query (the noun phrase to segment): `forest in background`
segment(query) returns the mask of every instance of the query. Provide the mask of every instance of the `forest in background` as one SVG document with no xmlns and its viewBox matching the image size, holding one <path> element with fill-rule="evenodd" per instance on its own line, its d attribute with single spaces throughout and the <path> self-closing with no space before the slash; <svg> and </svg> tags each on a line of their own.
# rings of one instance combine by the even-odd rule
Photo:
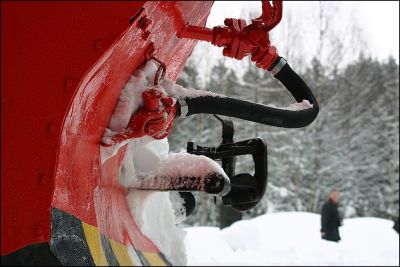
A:
<svg viewBox="0 0 400 267">
<path fill-rule="evenodd" d="M 287 18 L 275 40 L 285 40 L 279 42 L 279 53 L 306 82 L 312 90 L 320 106 L 320 111 L 316 120 L 308 127 L 297 129 L 286 129 L 263 125 L 238 119 L 230 118 L 234 123 L 235 131 L 234 142 L 261 137 L 268 148 L 268 181 L 266 194 L 260 204 L 252 210 L 243 214 L 243 218 L 250 218 L 267 212 L 298 211 L 318 212 L 332 189 L 341 191 L 340 211 L 344 217 L 366 217 L 370 216 L 391 219 L 399 215 L 399 65 L 393 57 L 382 60 L 376 59 L 372 53 L 368 52 L 368 46 L 356 21 L 348 27 L 350 34 L 342 38 L 331 22 L 332 6 L 326 3 L 319 3 L 319 8 L 315 20 L 317 47 L 311 60 L 307 60 L 301 53 L 301 36 L 296 35 L 298 24 Z M 209 72 L 201 72 L 198 67 L 201 61 L 207 61 L 207 53 L 203 51 L 208 46 L 202 46 L 190 58 L 177 82 L 185 87 L 211 91 L 232 97 L 262 104 L 272 104 L 282 108 L 296 102 L 282 85 L 267 72 L 259 69 L 247 57 L 235 67 L 222 57 L 214 64 L 208 66 Z M 219 121 L 211 115 L 202 114 L 175 120 L 173 130 L 169 136 L 170 152 L 186 151 L 186 142 L 191 141 L 202 146 L 218 146 L 221 141 L 221 126 Z M 195 211 L 183 224 L 188 225 L 219 225 L 219 200 L 215 203 L 211 196 L 201 193 L 195 193 L 197 204 Z M 237 157 L 236 173 L 247 172 L 253 173 L 254 167 L 251 156 Z M 351 52 L 355 59 L 345 61 Z M 249 18 L 254 16 L 250 13 Z"/>
</svg>

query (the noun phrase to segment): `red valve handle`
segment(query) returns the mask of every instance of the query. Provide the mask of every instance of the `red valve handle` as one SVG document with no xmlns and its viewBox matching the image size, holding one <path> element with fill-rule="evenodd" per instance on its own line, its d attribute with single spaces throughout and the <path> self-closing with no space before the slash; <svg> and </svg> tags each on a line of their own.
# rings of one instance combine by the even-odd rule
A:
<svg viewBox="0 0 400 267">
<path fill-rule="evenodd" d="M 270 45 L 269 36 L 268 32 L 274 28 L 281 20 L 282 16 L 282 1 L 272 1 L 273 5 L 268 1 L 262 1 L 262 14 L 259 18 L 253 19 L 251 25 L 246 25 L 245 20 L 228 18 L 224 21 L 225 26 L 216 26 L 212 30 L 204 27 L 193 26 L 187 25 L 179 35 L 180 38 L 188 38 L 202 40 L 210 42 L 214 45 L 225 48 L 223 50 L 223 55 L 240 60 L 247 55 L 252 55 L 252 60 L 256 62 L 258 67 L 268 69 L 278 56 L 276 49 Z"/>
<path fill-rule="evenodd" d="M 273 5 L 272 7 L 269 1 L 262 1 L 262 15 L 258 18 L 252 20 L 253 23 L 257 24 L 261 27 L 263 27 L 268 31 L 272 30 L 281 20 L 282 16 L 282 1 L 273 1 Z"/>
<path fill-rule="evenodd" d="M 173 121 L 176 115 L 176 106 L 173 99 L 169 96 L 165 97 L 158 91 L 154 89 L 148 89 L 142 93 L 142 97 L 144 105 L 132 115 L 129 123 L 124 132 L 116 134 L 112 138 L 112 143 L 110 144 L 102 143 L 103 146 L 111 146 L 125 140 L 146 136 L 151 136 L 156 139 L 161 139 L 166 137 L 172 129 Z M 160 108 L 160 101 L 164 105 Z"/>
</svg>

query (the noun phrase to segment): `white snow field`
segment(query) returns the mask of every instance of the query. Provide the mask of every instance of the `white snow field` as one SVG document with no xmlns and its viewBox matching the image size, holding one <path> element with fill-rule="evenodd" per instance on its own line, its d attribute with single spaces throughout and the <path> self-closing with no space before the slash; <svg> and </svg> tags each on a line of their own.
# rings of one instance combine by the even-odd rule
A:
<svg viewBox="0 0 400 267">
<path fill-rule="evenodd" d="M 267 214 L 248 220 L 243 220 L 235 223 L 229 227 L 222 230 L 216 227 L 192 227 L 184 228 L 187 232 L 185 243 L 188 260 L 187 265 L 234 265 L 238 266 L 255 265 L 269 266 L 274 265 L 299 265 L 308 266 L 312 265 L 339 266 L 345 265 L 392 266 L 399 266 L 399 236 L 392 227 L 393 221 L 370 217 L 345 219 L 340 230 L 342 240 L 338 243 L 322 240 L 320 236 L 320 215 L 312 213 L 300 212 L 284 212 Z"/>
</svg>

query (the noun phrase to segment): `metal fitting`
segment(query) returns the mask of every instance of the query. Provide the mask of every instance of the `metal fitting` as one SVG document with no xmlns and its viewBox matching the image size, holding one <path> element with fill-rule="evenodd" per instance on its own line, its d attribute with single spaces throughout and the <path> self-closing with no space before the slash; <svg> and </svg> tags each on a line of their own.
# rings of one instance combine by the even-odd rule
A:
<svg viewBox="0 0 400 267">
<path fill-rule="evenodd" d="M 284 58 L 280 58 L 279 62 L 275 65 L 273 69 L 270 71 L 273 76 L 276 76 L 282 69 L 286 64 L 287 63 L 285 59 Z"/>
<path fill-rule="evenodd" d="M 189 111 L 188 108 L 188 106 L 185 100 L 183 99 L 179 99 L 181 100 L 177 100 L 179 104 L 180 108 L 180 118 L 185 118 L 187 115 Z"/>
</svg>

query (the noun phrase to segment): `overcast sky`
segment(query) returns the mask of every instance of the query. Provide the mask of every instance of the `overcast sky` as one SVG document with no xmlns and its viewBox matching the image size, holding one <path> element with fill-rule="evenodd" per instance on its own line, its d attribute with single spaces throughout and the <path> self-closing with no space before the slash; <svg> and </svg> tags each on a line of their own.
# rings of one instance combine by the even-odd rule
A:
<svg viewBox="0 0 400 267">
<path fill-rule="evenodd" d="M 368 1 L 366 2 L 356 2 L 355 5 L 359 10 L 359 18 L 362 25 L 365 25 L 365 30 L 370 38 L 372 47 L 376 49 L 377 56 L 381 57 L 385 57 L 390 54 L 394 55 L 398 62 L 399 58 L 399 1 Z"/>
<path fill-rule="evenodd" d="M 364 33 L 366 40 L 371 51 L 371 55 L 381 58 L 386 58 L 390 53 L 399 61 L 399 1 L 339 1 L 341 2 L 332 1 L 331 3 L 339 7 L 341 11 L 337 14 L 342 22 L 338 27 L 346 28 L 347 21 L 352 20 L 357 20 Z M 223 21 L 225 17 L 239 18 L 243 15 L 243 11 L 251 9 L 258 10 L 261 15 L 261 1 L 215 1 L 212 8 L 210 15 L 207 22 L 207 26 L 211 27 L 223 24 Z M 310 4 L 310 1 L 283 1 L 283 21 L 285 18 L 285 9 L 291 8 L 299 12 L 293 12 L 293 16 L 305 17 L 309 17 L 317 12 L 315 2 Z M 279 25 L 274 30 L 279 32 Z"/>
</svg>

